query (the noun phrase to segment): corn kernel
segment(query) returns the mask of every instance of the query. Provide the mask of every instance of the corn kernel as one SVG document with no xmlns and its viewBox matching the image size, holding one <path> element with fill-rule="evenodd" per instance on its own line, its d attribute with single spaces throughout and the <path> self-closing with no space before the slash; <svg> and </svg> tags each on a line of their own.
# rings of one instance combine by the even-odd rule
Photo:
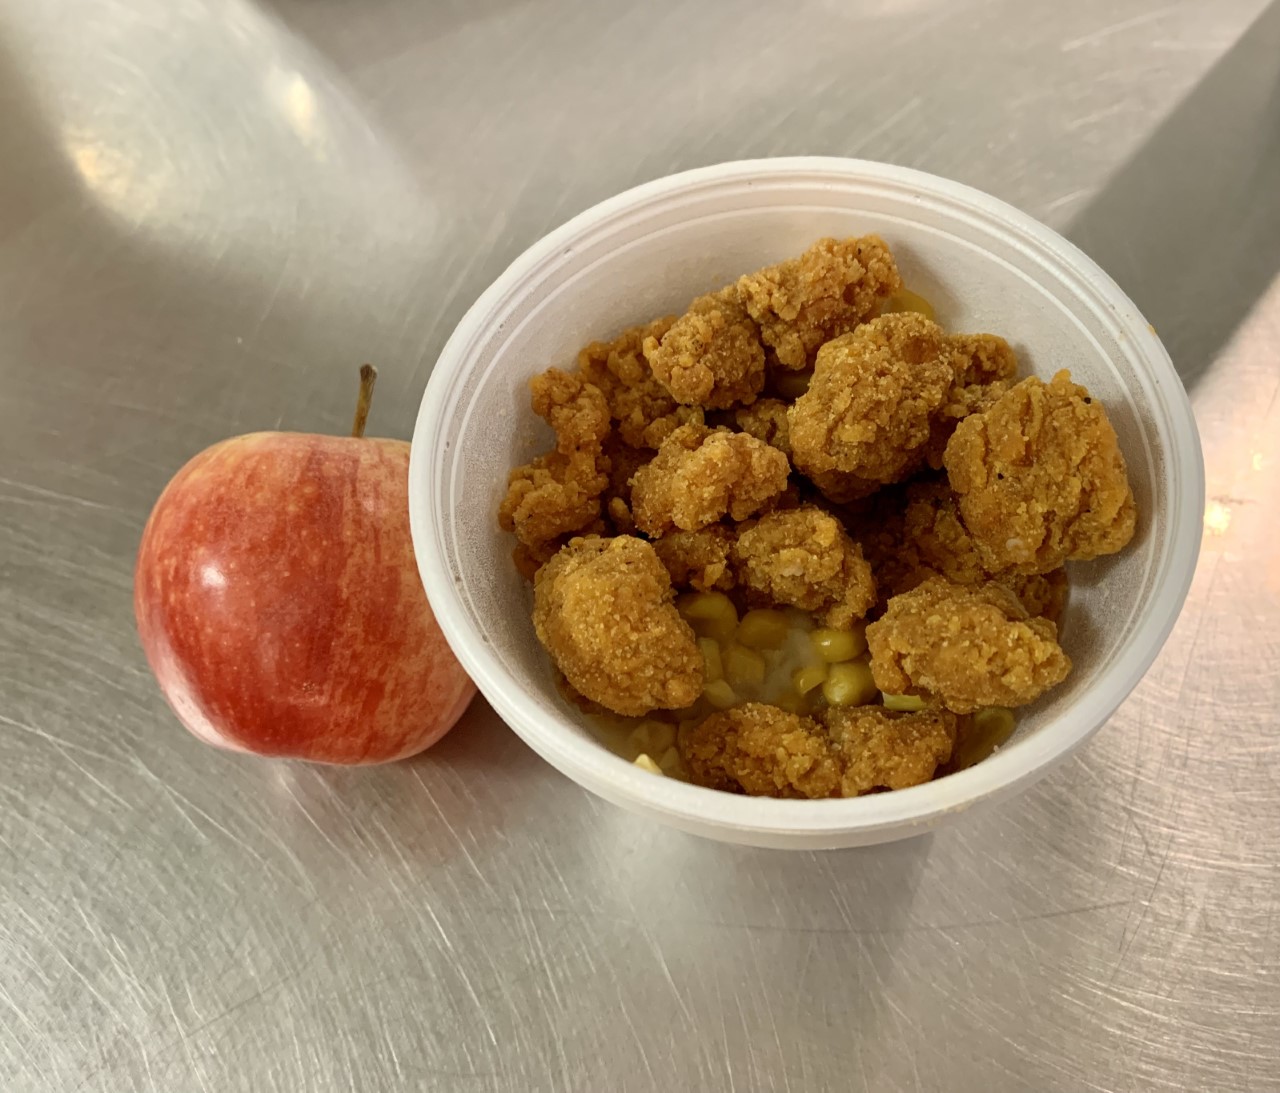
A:
<svg viewBox="0 0 1280 1093">
<path fill-rule="evenodd" d="M 738 697 L 727 681 L 721 679 L 705 684 L 703 690 L 703 697 L 714 707 L 718 709 L 726 709 L 736 704 Z"/>
<path fill-rule="evenodd" d="M 825 664 L 815 664 L 795 669 L 792 674 L 792 684 L 796 693 L 800 695 L 806 695 L 816 687 L 824 683 L 827 677 L 828 669 Z"/>
<path fill-rule="evenodd" d="M 677 606 L 684 618 L 691 624 L 698 635 L 722 642 L 731 641 L 738 622 L 737 611 L 730 599 L 721 592 L 706 593 L 688 593 L 677 600 Z"/>
<path fill-rule="evenodd" d="M 805 712 L 806 705 L 804 697 L 793 692 L 788 692 L 779 695 L 772 700 L 771 704 L 789 713 L 801 713 Z"/>
<path fill-rule="evenodd" d="M 864 661 L 852 661 L 832 665 L 821 692 L 831 706 L 847 706 L 864 705 L 873 701 L 877 694 L 877 690 L 869 665 Z"/>
<path fill-rule="evenodd" d="M 659 754 L 673 744 L 675 737 L 675 726 L 654 720 L 645 720 L 629 734 L 628 742 L 632 751 L 638 754 L 642 753 Z"/>
<path fill-rule="evenodd" d="M 723 665 L 724 675 L 728 682 L 736 688 L 762 686 L 765 680 L 766 670 L 765 658 L 759 653 L 738 644 L 731 644 L 723 650 Z"/>
<path fill-rule="evenodd" d="M 678 610 L 687 620 L 702 620 L 714 618 L 727 614 L 733 614 L 736 618 L 736 611 L 731 600 L 722 592 L 693 592 L 681 596 L 678 602 Z"/>
<path fill-rule="evenodd" d="M 790 371 L 779 370 L 774 374 L 773 385 L 778 395 L 782 398 L 788 400 L 795 400 L 807 392 L 813 375 L 812 370 Z"/>
<path fill-rule="evenodd" d="M 811 632 L 810 640 L 818 656 L 830 663 L 849 661 L 861 655 L 867 648 L 864 630 L 860 626 L 851 630 L 818 629 Z"/>
<path fill-rule="evenodd" d="M 678 776 L 682 768 L 682 764 L 678 750 L 673 746 L 667 748 L 658 761 L 658 765 L 662 772 L 669 776 Z"/>
<path fill-rule="evenodd" d="M 633 764 L 641 769 L 649 772 L 653 774 L 662 775 L 662 771 L 658 764 L 647 754 L 642 753 L 634 760 Z"/>
<path fill-rule="evenodd" d="M 720 645 L 715 641 L 707 637 L 698 638 L 698 644 L 704 663 L 704 682 L 712 682 L 722 679 L 724 675 L 724 671 Z"/>
<path fill-rule="evenodd" d="M 757 609 L 746 612 L 738 626 L 736 633 L 737 640 L 743 645 L 757 649 L 778 649 L 784 644 L 789 628 L 786 615 L 781 611 L 769 609 Z"/>
<path fill-rule="evenodd" d="M 977 711 L 973 716 L 973 735 L 991 743 L 992 747 L 998 746 L 1006 741 L 1012 734 L 1016 726 L 1015 716 L 1012 710 L 1001 707 L 985 707 Z"/>
<path fill-rule="evenodd" d="M 895 695 L 883 694 L 882 698 L 883 704 L 886 709 L 897 712 L 915 712 L 925 708 L 925 701 L 922 697 L 913 695 Z"/>
<path fill-rule="evenodd" d="M 885 314 L 905 312 L 915 312 L 931 320 L 935 319 L 935 310 L 928 300 L 909 289 L 903 288 L 888 298 L 881 306 L 880 313 Z"/>
</svg>

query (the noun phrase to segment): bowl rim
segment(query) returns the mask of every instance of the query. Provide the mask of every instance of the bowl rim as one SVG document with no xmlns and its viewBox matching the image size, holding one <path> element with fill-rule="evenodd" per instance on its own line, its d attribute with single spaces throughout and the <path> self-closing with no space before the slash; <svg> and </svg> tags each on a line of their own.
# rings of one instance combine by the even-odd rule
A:
<svg viewBox="0 0 1280 1093">
<path fill-rule="evenodd" d="M 1204 460 L 1190 400 L 1162 343 L 1133 302 L 1093 260 L 1053 230 L 1007 203 L 966 185 L 918 170 L 866 160 L 815 155 L 732 161 L 672 174 L 634 187 L 590 207 L 532 244 L 481 294 L 460 321 L 435 362 L 415 423 L 408 480 L 411 533 L 422 582 L 447 642 L 499 716 L 540 755 L 579 784 L 607 798 L 687 827 L 766 835 L 829 836 L 926 827 L 944 816 L 1028 786 L 1091 737 L 1111 716 L 1144 675 L 1167 640 L 1185 601 L 1198 559 L 1204 500 Z M 1147 366 L 1164 411 L 1157 424 L 1185 442 L 1169 445 L 1164 452 L 1172 480 L 1169 547 L 1164 570 L 1155 580 L 1147 613 L 1100 679 L 1107 685 L 1089 690 L 1068 712 L 975 766 L 938 780 L 894 792 L 848 799 L 792 800 L 739 796 L 655 776 L 632 766 L 600 744 L 543 717 L 524 702 L 498 657 L 472 626 L 449 571 L 436 509 L 443 492 L 439 469 L 441 435 L 434 425 L 444 420 L 468 354 L 489 319 L 522 283 L 573 248 L 574 240 L 599 231 L 618 218 L 679 193 L 736 184 L 807 176 L 814 180 L 887 184 L 1000 227 L 1055 260 L 1060 272 L 1072 274 L 1105 305 Z"/>
</svg>

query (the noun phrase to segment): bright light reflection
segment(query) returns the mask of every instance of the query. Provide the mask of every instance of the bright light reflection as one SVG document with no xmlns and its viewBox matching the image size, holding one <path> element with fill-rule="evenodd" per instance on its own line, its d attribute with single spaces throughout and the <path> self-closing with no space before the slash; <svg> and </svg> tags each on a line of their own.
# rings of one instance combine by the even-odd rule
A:
<svg viewBox="0 0 1280 1093">
<path fill-rule="evenodd" d="M 1204 525 L 1208 533 L 1214 535 L 1224 535 L 1229 528 L 1232 517 L 1232 511 L 1227 505 L 1216 501 L 1210 501 L 1206 506 L 1204 518 Z"/>
<path fill-rule="evenodd" d="M 201 568 L 200 573 L 201 583 L 206 589 L 219 591 L 225 589 L 227 585 L 227 579 L 221 568 L 215 563 L 205 563 Z"/>
</svg>

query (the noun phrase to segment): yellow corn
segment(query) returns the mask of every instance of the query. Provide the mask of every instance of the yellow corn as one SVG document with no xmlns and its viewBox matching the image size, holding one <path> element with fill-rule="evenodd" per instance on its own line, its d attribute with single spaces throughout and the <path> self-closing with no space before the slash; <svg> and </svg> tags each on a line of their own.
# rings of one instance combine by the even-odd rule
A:
<svg viewBox="0 0 1280 1093">
<path fill-rule="evenodd" d="M 881 314 L 908 312 L 918 313 L 931 320 L 935 319 L 935 310 L 928 300 L 909 289 L 903 288 L 887 299 L 881 307 Z"/>
<path fill-rule="evenodd" d="M 867 648 L 864 629 L 860 626 L 852 630 L 818 629 L 811 632 L 810 640 L 818 656 L 830 663 L 849 661 L 861 655 Z"/>
<path fill-rule="evenodd" d="M 694 592 L 682 596 L 677 602 L 677 607 L 684 618 L 691 623 L 698 635 L 722 642 L 731 640 L 738 621 L 737 611 L 732 602 L 727 596 L 719 592 L 700 593 Z"/>
<path fill-rule="evenodd" d="M 1012 710 L 1001 707 L 986 707 L 977 711 L 973 716 L 974 736 L 990 742 L 993 747 L 1005 742 L 1012 734 L 1016 725 L 1015 716 Z"/>
<path fill-rule="evenodd" d="M 717 617 L 727 613 L 737 614 L 732 602 L 723 592 L 692 592 L 681 597 L 677 604 L 681 614 L 688 620 L 703 620 Z"/>
<path fill-rule="evenodd" d="M 765 658 L 759 653 L 738 644 L 731 644 L 723 650 L 723 666 L 724 676 L 730 684 L 737 688 L 762 686 L 765 680 L 766 670 Z"/>
<path fill-rule="evenodd" d="M 724 672 L 720 645 L 715 641 L 707 637 L 698 638 L 698 644 L 704 663 L 704 682 L 713 682 L 723 678 Z"/>
<path fill-rule="evenodd" d="M 714 707 L 718 709 L 726 709 L 732 706 L 738 701 L 738 697 L 729 683 L 721 679 L 705 684 L 703 690 L 703 697 Z"/>
<path fill-rule="evenodd" d="M 874 700 L 877 690 L 869 665 L 864 661 L 853 661 L 831 665 L 827 679 L 823 685 L 822 692 L 828 703 L 833 706 L 845 706 L 864 705 Z"/>
<path fill-rule="evenodd" d="M 662 772 L 669 776 L 677 776 L 681 770 L 682 765 L 678 750 L 673 746 L 667 748 L 658 761 L 658 765 Z"/>
<path fill-rule="evenodd" d="M 789 628 L 787 617 L 782 611 L 767 609 L 757 609 L 746 612 L 738 626 L 736 633 L 737 640 L 743 645 L 757 649 L 778 649 L 784 644 Z"/>
<path fill-rule="evenodd" d="M 795 669 L 792 674 L 792 684 L 796 693 L 800 695 L 806 695 L 816 687 L 824 683 L 827 677 L 828 669 L 825 664 L 815 664 Z"/>
<path fill-rule="evenodd" d="M 792 371 L 779 370 L 774 374 L 773 385 L 778 395 L 785 400 L 795 400 L 807 392 L 812 376 L 812 370 Z"/>
<path fill-rule="evenodd" d="M 886 709 L 897 712 L 915 712 L 924 708 L 926 702 L 922 697 L 913 695 L 894 695 L 884 694 L 882 698 L 883 704 Z"/>
<path fill-rule="evenodd" d="M 811 691 L 807 694 L 801 694 L 794 692 L 785 692 L 779 695 L 772 704 L 790 713 L 801 715 L 807 715 L 812 711 L 812 705 L 811 698 L 815 692 Z"/>
<path fill-rule="evenodd" d="M 628 740 L 631 750 L 635 753 L 660 754 L 674 743 L 675 735 L 675 726 L 654 720 L 645 720 L 630 733 Z"/>
<path fill-rule="evenodd" d="M 647 754 L 641 753 L 634 761 L 634 765 L 653 774 L 662 775 L 662 771 L 658 764 Z"/>
</svg>

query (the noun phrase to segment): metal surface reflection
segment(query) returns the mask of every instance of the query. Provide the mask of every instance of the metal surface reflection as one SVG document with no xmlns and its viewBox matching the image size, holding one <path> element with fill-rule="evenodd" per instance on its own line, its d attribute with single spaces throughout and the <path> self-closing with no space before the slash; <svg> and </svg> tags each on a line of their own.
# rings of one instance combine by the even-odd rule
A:
<svg viewBox="0 0 1280 1093">
<path fill-rule="evenodd" d="M 1278 458 L 1280 6 L 1256 0 L 1174 5 L 1122 0 L 1045 7 L 904 0 L 742 5 L 528 0 L 331 2 L 222 0 L 0 1 L 0 877 L 0 1089 L 8 1090 L 597 1089 L 1275 1089 L 1280 1082 L 1280 906 Z M 1186 610 L 1158 665 L 1089 748 L 1025 796 L 922 840 L 864 851 L 797 856 L 702 843 L 633 818 L 581 792 L 532 755 L 481 703 L 432 753 L 382 770 L 322 770 L 214 752 L 182 733 L 155 690 L 132 632 L 130 567 L 149 504 L 189 455 L 222 436 L 267 427 L 346 430 L 352 362 L 374 359 L 383 373 L 370 431 L 406 437 L 433 358 L 468 304 L 523 247 L 576 211 L 627 185 L 704 162 L 793 152 L 863 155 L 920 167 L 986 188 L 1069 233 L 1113 272 L 1159 327 L 1192 391 L 1209 469 L 1204 553 Z"/>
</svg>

